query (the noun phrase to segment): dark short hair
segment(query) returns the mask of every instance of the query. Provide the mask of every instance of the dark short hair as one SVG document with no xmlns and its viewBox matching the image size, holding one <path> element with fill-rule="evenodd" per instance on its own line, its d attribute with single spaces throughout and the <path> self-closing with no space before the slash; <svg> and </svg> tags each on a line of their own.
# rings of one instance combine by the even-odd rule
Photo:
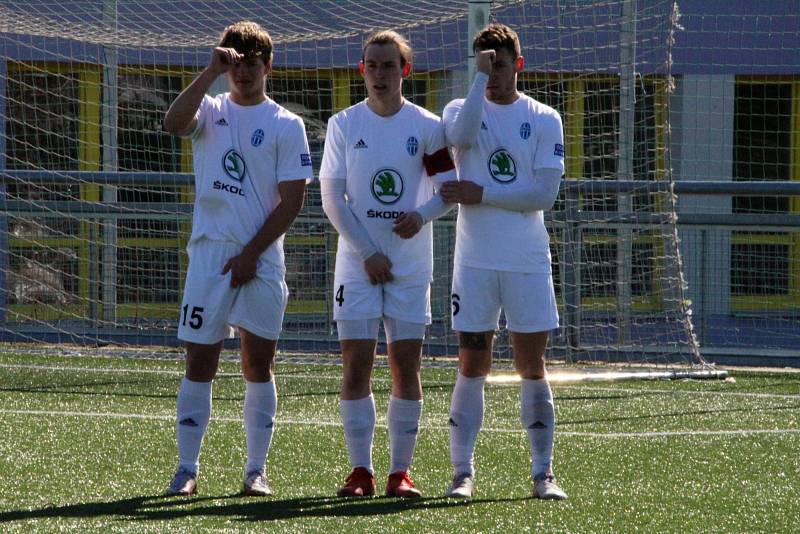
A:
<svg viewBox="0 0 800 534">
<path fill-rule="evenodd" d="M 401 60 L 401 67 L 412 61 L 412 49 L 407 39 L 398 33 L 392 30 L 381 30 L 373 33 L 368 37 L 363 46 L 362 51 L 362 62 L 364 58 L 369 45 L 375 44 L 382 45 L 389 44 L 393 44 L 397 47 Z"/>
<path fill-rule="evenodd" d="M 220 36 L 219 47 L 232 48 L 247 58 L 260 57 L 265 64 L 272 60 L 273 45 L 271 37 L 259 24 L 249 21 L 240 21 L 225 28 Z"/>
<path fill-rule="evenodd" d="M 486 50 L 496 50 L 505 49 L 509 51 L 514 59 L 521 56 L 521 45 L 517 33 L 508 26 L 500 23 L 490 23 L 477 34 L 473 42 L 473 51 Z"/>
</svg>

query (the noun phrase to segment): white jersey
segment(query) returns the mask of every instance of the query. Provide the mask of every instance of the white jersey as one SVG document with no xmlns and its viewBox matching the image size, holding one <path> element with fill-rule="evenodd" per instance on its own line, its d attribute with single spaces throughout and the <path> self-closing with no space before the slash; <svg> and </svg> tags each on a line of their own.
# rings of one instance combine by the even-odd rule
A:
<svg viewBox="0 0 800 534">
<path fill-rule="evenodd" d="M 533 180 L 533 170 L 547 168 L 564 170 L 564 144 L 561 118 L 556 110 L 524 95 L 520 96 L 514 103 L 507 105 L 494 104 L 484 98 L 477 144 L 467 148 L 454 147 L 453 154 L 459 180 L 468 180 L 485 187 L 513 187 L 525 180 Z M 551 273 L 551 259 L 548 235 L 541 210 L 523 213 L 483 204 L 460 205 L 457 224 L 455 263 L 470 267 L 528 273 Z M 463 105 L 463 98 L 449 103 L 444 112 L 445 121 L 452 120 Z"/>
<path fill-rule="evenodd" d="M 389 117 L 382 117 L 371 111 L 365 100 L 338 113 L 329 119 L 319 180 L 340 179 L 347 181 L 345 191 L 349 208 L 367 232 L 372 242 L 392 263 L 391 271 L 396 279 L 410 278 L 431 280 L 433 267 L 432 250 L 432 228 L 428 223 L 412 238 L 406 240 L 391 232 L 395 219 L 402 213 L 413 211 L 433 197 L 434 183 L 455 178 L 447 148 L 442 124 L 437 116 L 407 101 L 397 113 Z M 342 236 L 339 237 L 335 271 L 340 279 L 367 280 L 363 261 Z"/>
<path fill-rule="evenodd" d="M 280 201 L 278 182 L 302 179 L 309 180 L 313 177 L 310 155 L 304 125 L 301 119 L 269 99 L 255 106 L 241 106 L 230 100 L 229 92 L 215 97 L 205 96 L 196 114 L 197 125 L 192 135 L 196 191 L 190 244 L 202 239 L 236 243 L 243 247 L 253 238 Z M 283 246 L 283 235 L 266 249 L 260 259 L 281 273 L 285 273 Z"/>
</svg>

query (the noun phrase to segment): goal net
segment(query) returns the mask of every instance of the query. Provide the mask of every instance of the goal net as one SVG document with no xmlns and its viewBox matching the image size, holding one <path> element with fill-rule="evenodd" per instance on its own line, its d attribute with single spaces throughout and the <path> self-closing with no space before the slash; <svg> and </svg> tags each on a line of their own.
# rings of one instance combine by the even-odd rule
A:
<svg viewBox="0 0 800 534">
<path fill-rule="evenodd" d="M 205 65 L 223 27 L 242 18 L 260 22 L 275 40 L 274 70 L 267 81 L 269 96 L 305 119 L 315 171 L 319 169 L 327 118 L 366 96 L 357 68 L 363 40 L 374 28 L 393 28 L 408 36 L 414 49 L 414 72 L 404 84 L 406 98 L 439 114 L 450 99 L 464 96 L 470 82 L 469 35 L 490 19 L 509 24 L 519 32 L 527 62 L 519 84 L 525 93 L 559 110 L 565 122 L 566 174 L 557 205 L 547 216 L 561 326 L 551 337 L 550 357 L 571 362 L 618 362 L 667 366 L 704 364 L 692 331 L 678 246 L 668 147 L 669 137 L 670 45 L 676 26 L 672 0 L 524 1 L 467 2 L 462 0 L 392 2 L 381 0 L 324 2 L 247 0 L 163 2 L 159 0 L 7 0 L 0 5 L 0 174 L 3 197 L 0 227 L 0 331 L 3 340 L 116 345 L 175 345 L 194 189 L 190 143 L 162 132 L 161 122 L 168 105 Z M 309 351 L 334 349 L 332 274 L 337 235 L 322 213 L 318 183 L 310 184 L 306 205 L 285 239 L 290 296 L 281 347 Z M 435 275 L 432 290 L 433 321 L 425 344 L 428 355 L 455 354 L 458 345 L 449 324 L 455 214 L 434 223 Z M 500 330 L 499 355 L 508 355 L 508 339 Z M 224 76 L 211 91 L 226 91 Z"/>
</svg>

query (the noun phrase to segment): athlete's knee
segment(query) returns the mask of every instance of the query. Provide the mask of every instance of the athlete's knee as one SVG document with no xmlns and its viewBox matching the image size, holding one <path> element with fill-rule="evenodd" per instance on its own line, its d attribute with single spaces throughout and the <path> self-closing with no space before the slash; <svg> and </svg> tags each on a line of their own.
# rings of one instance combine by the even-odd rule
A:
<svg viewBox="0 0 800 534">
<path fill-rule="evenodd" d="M 242 357 L 242 373 L 245 379 L 251 382 L 266 382 L 272 379 L 272 358 L 246 358 Z"/>
<path fill-rule="evenodd" d="M 459 342 L 459 348 L 468 351 L 491 351 L 494 332 L 489 331 L 487 332 L 458 332 Z"/>
<path fill-rule="evenodd" d="M 544 355 L 524 358 L 515 358 L 514 361 L 516 371 L 524 379 L 536 380 L 541 379 L 546 377 L 546 371 Z"/>
<path fill-rule="evenodd" d="M 401 388 L 405 388 L 409 386 L 414 386 L 419 383 L 420 371 L 421 365 L 419 359 L 412 358 L 408 360 L 400 362 L 392 362 L 392 366 L 391 373 L 393 381 L 397 383 Z"/>
<path fill-rule="evenodd" d="M 354 365 L 345 365 L 343 369 L 343 378 L 342 387 L 343 391 L 354 393 L 362 392 L 366 391 L 368 395 L 370 387 L 371 369 L 366 369 L 362 366 Z"/>
<path fill-rule="evenodd" d="M 187 343 L 186 350 L 186 365 L 185 376 L 190 380 L 200 382 L 207 382 L 213 380 L 217 371 L 221 344 L 207 345 L 191 343 Z"/>
<path fill-rule="evenodd" d="M 487 352 L 469 352 L 467 353 L 461 352 L 459 359 L 459 371 L 461 375 L 470 378 L 477 378 L 487 376 L 491 369 L 491 353 Z"/>
</svg>

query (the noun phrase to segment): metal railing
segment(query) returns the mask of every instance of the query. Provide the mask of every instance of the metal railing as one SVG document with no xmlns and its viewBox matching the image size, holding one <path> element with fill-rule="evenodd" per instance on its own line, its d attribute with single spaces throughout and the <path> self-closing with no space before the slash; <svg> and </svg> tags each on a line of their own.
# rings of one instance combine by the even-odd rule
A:
<svg viewBox="0 0 800 534">
<path fill-rule="evenodd" d="M 581 199 L 586 195 L 644 194 L 657 193 L 675 194 L 681 198 L 708 195 L 725 197 L 740 196 L 800 196 L 800 182 L 679 181 L 672 183 L 656 181 L 610 180 L 604 181 L 564 180 L 558 209 L 545 214 L 549 227 L 564 231 L 567 258 L 580 258 L 582 228 L 641 228 L 675 223 L 681 235 L 691 232 L 699 233 L 688 252 L 683 246 L 683 270 L 694 273 L 688 280 L 694 327 L 704 355 L 712 360 L 728 358 L 744 362 L 771 362 L 800 365 L 800 299 L 794 304 L 784 302 L 770 310 L 768 304 L 756 313 L 730 309 L 712 310 L 705 305 L 718 296 L 710 293 L 730 291 L 730 285 L 713 287 L 708 270 L 693 264 L 707 256 L 710 236 L 734 232 L 783 232 L 800 235 L 800 213 L 705 213 L 678 211 L 598 211 L 581 209 Z M 82 220 L 103 221 L 115 219 L 187 220 L 191 218 L 192 205 L 178 202 L 148 203 L 72 200 L 36 200 L 0 198 L 0 218 L 62 218 L 67 214 Z M 172 187 L 193 186 L 194 176 L 189 173 L 50 171 L 19 171 L 5 170 L 0 173 L 0 186 L 15 183 L 77 184 L 119 187 L 146 186 Z M 581 315 L 582 301 L 579 262 L 562 261 L 565 305 L 562 315 L 562 332 L 567 347 L 580 347 Z M 319 206 L 312 204 L 298 220 L 299 224 L 327 225 Z M 788 277 L 799 277 L 800 268 L 790 256 L 791 267 Z M 768 340 L 770 333 L 781 336 L 781 343 Z M 736 334 L 727 338 L 718 332 L 728 329 Z M 438 285 L 449 284 L 449 277 L 439 277 Z M 6 333 L 13 332 L 16 325 L 6 324 Z M 452 222 L 445 221 L 444 226 L 452 234 Z M 325 316 L 313 319 L 319 324 L 329 319 Z M 438 292 L 449 296 L 449 289 L 441 287 Z M 110 244 L 97 242 L 89 246 L 101 247 Z M 136 340 L 148 338 L 137 331 Z M 98 250 L 90 256 L 99 259 Z M 5 249 L 0 256 L 10 253 Z M 155 334 L 152 339 L 163 339 Z M 118 333 L 124 339 L 125 331 Z"/>
</svg>

